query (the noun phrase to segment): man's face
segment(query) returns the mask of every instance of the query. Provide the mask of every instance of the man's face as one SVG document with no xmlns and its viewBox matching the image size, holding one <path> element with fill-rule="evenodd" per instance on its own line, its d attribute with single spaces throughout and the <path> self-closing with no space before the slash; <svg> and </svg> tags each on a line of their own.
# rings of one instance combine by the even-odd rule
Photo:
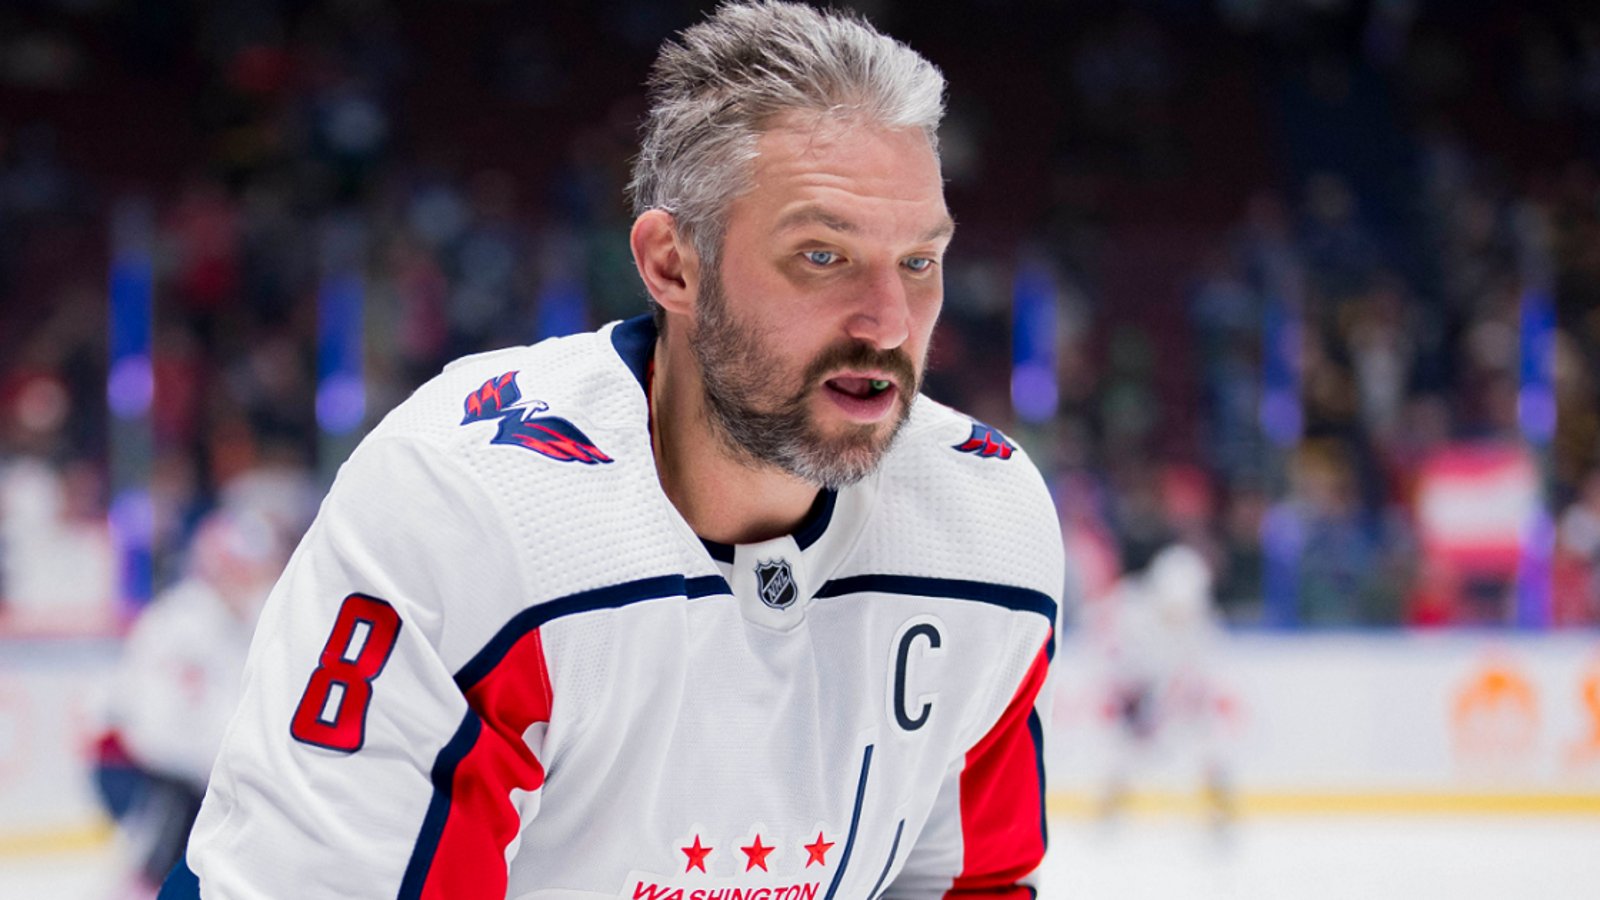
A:
<svg viewBox="0 0 1600 900">
<path fill-rule="evenodd" d="M 942 256 L 954 228 L 945 206 L 937 161 L 922 132 L 791 118 L 781 120 L 759 139 L 753 187 L 729 206 L 720 266 L 702 275 L 692 344 L 703 376 L 710 418 L 736 455 L 753 464 L 773 466 L 820 486 L 837 487 L 856 482 L 875 468 L 908 415 L 923 374 L 929 340 L 942 300 Z"/>
</svg>

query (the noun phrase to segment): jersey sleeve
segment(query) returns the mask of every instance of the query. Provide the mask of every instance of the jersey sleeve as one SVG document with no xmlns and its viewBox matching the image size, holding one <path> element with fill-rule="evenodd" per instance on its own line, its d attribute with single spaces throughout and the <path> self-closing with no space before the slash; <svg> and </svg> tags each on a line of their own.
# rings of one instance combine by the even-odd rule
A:
<svg viewBox="0 0 1600 900">
<path fill-rule="evenodd" d="M 980 897 L 1030 900 L 1037 895 L 1037 873 L 1046 851 L 1044 747 L 1049 702 L 1046 687 L 1053 646 L 1053 634 L 1038 650 L 994 725 L 949 769 L 931 813 L 904 868 L 884 896 L 893 900 Z"/>
<path fill-rule="evenodd" d="M 200 894 L 210 900 L 257 900 L 261 898 L 504 898 L 507 866 L 523 816 L 534 813 L 543 781 L 534 725 L 549 718 L 550 688 L 536 635 L 519 652 L 532 654 L 515 688 L 462 688 L 442 649 L 488 596 L 521 596 L 517 559 L 492 497 L 440 450 L 401 437 L 367 441 L 346 463 L 317 518 L 270 597 L 251 647 L 240 706 L 229 727 L 185 859 L 193 877 L 171 878 L 161 900 Z"/>
</svg>

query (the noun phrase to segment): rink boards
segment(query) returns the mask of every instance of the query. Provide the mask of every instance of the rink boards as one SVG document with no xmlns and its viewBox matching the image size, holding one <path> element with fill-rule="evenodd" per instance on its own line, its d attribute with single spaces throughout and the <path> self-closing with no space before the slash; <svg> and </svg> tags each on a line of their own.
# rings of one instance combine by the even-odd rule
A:
<svg viewBox="0 0 1600 900">
<path fill-rule="evenodd" d="M 1201 768 L 1208 760 L 1223 769 L 1246 813 L 1507 813 L 1600 815 L 1600 633 L 1550 635 L 1373 633 L 1320 635 L 1231 634 L 1218 647 L 1207 678 L 1214 690 L 1179 692 L 1208 711 L 1202 719 L 1175 717 L 1159 724 L 1151 742 L 1121 740 L 1108 710 L 1105 667 L 1100 653 L 1077 635 L 1067 634 L 1059 650 L 1047 766 L 1054 814 L 1085 812 L 1117 764 L 1133 790 L 1133 809 L 1159 811 L 1194 807 Z M 19 856 L 102 841 L 106 832 L 90 779 L 90 747 L 100 728 L 118 647 L 111 639 L 0 639 L 0 856 Z"/>
<path fill-rule="evenodd" d="M 1210 686 L 1179 688 L 1187 708 L 1158 722 L 1151 740 L 1131 740 L 1119 732 L 1105 702 L 1111 669 L 1093 642 L 1069 635 L 1057 657 L 1057 685 L 1047 767 L 1057 810 L 1088 803 L 1119 768 L 1147 808 L 1189 804 L 1205 764 L 1220 766 L 1247 812 L 1600 813 L 1600 634 L 1410 633 L 1369 632 L 1307 635 L 1236 633 L 1225 636 L 1198 680 Z"/>
<path fill-rule="evenodd" d="M 104 723 L 104 712 L 119 644 L 112 638 L 40 638 L 36 639 L 0 639 L 0 856 L 24 856 L 50 850 L 73 849 L 105 839 L 109 832 L 95 795 L 91 775 L 92 745 Z"/>
</svg>

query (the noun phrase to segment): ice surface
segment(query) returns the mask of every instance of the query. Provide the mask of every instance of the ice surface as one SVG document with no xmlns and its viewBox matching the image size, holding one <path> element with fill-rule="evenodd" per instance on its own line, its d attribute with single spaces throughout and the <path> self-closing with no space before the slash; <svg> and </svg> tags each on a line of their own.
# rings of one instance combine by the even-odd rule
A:
<svg viewBox="0 0 1600 900">
<path fill-rule="evenodd" d="M 1080 819 L 1053 821 L 1043 898 L 1114 900 L 1153 898 L 1256 900 L 1355 898 L 1362 900 L 1410 900 L 1414 898 L 1584 900 L 1600 899 L 1600 817 L 1531 818 L 1347 817 L 1255 817 L 1237 824 L 1228 832 L 1216 833 L 1194 819 L 1141 819 L 1102 825 Z"/>
</svg>

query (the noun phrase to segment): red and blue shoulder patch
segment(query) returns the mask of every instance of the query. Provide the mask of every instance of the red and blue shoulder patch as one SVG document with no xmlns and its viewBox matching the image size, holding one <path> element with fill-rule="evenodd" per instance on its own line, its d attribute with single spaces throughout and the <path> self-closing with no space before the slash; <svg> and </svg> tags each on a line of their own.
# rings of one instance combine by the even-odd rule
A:
<svg viewBox="0 0 1600 900">
<path fill-rule="evenodd" d="M 965 442 L 952 446 L 959 452 L 970 453 L 982 458 L 997 458 L 1003 460 L 1010 459 L 1016 450 L 1016 446 L 997 429 L 974 420 L 972 424 L 971 434 Z"/>
<path fill-rule="evenodd" d="M 549 409 L 548 405 L 540 400 L 524 401 L 516 379 L 517 371 L 510 371 L 490 379 L 465 398 L 462 425 L 497 419 L 500 426 L 490 442 L 520 447 L 561 462 L 578 462 L 589 465 L 608 463 L 614 461 L 573 423 L 562 417 L 536 415 Z"/>
</svg>

